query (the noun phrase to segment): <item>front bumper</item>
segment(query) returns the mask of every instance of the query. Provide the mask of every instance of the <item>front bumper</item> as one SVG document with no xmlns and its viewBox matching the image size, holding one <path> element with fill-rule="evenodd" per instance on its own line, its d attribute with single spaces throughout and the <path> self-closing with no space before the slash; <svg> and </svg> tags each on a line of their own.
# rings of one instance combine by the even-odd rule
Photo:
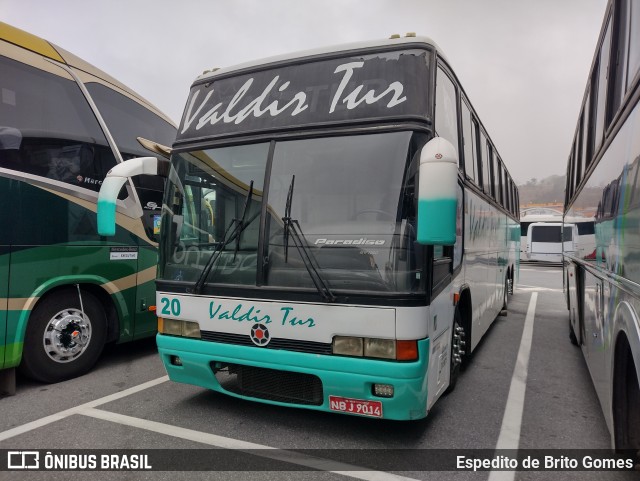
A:
<svg viewBox="0 0 640 481">
<path fill-rule="evenodd" d="M 402 420 L 420 419 L 427 415 L 427 372 L 429 353 L 429 338 L 418 341 L 419 360 L 412 362 L 398 362 L 339 356 L 313 354 L 213 342 L 158 334 L 157 341 L 160 356 L 171 381 L 195 385 L 237 397 L 270 404 L 334 412 L 330 408 L 329 396 L 333 396 L 370 401 L 380 401 L 382 405 L 382 415 L 383 419 Z M 213 369 L 227 364 L 266 369 L 276 373 L 272 381 L 274 385 L 271 389 L 278 389 L 278 372 L 286 379 L 293 373 L 319 378 L 321 385 L 320 400 L 314 404 L 302 404 L 294 401 L 286 402 L 232 392 L 222 386 Z M 389 384 L 394 386 L 394 395 L 390 398 L 374 396 L 372 388 L 373 384 Z M 180 357 L 181 366 L 172 362 L 172 356 Z"/>
</svg>

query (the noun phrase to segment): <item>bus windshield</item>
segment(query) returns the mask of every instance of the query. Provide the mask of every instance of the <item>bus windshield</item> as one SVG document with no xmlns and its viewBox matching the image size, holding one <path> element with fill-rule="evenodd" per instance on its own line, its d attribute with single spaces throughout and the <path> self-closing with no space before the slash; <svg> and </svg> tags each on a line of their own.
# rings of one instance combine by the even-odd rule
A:
<svg viewBox="0 0 640 481">
<path fill-rule="evenodd" d="M 330 290 L 405 294 L 424 291 L 423 249 L 416 245 L 414 196 L 419 148 L 426 142 L 426 135 L 409 132 L 387 133 L 279 141 L 177 153 L 171 158 L 179 181 L 170 182 L 165 198 L 162 222 L 163 250 L 158 278 L 169 281 L 198 282 L 210 258 L 215 260 L 204 280 L 204 285 L 217 284 L 315 290 L 310 263 Z M 292 224 L 300 235 L 291 235 L 286 223 Z M 228 232 L 242 232 L 235 239 L 229 239 Z"/>
</svg>

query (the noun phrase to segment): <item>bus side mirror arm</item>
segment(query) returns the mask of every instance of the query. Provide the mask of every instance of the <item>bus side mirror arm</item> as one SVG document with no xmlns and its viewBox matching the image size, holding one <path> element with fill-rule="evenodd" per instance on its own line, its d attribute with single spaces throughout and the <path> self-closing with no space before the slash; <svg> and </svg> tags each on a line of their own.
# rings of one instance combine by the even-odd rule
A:
<svg viewBox="0 0 640 481">
<path fill-rule="evenodd" d="M 424 146 L 420 154 L 420 167 L 418 193 L 417 242 L 424 245 L 454 245 L 456 240 L 457 191 L 458 181 L 458 157 L 454 146 L 444 138 L 435 137 Z"/>
<path fill-rule="evenodd" d="M 128 178 L 139 175 L 159 175 L 164 177 L 168 176 L 170 165 L 169 161 L 165 160 L 161 160 L 154 157 L 141 157 L 128 160 L 117 165 L 109 171 L 100 189 L 97 207 L 98 233 L 102 236 L 111 236 L 115 235 L 116 225 L 116 207 L 117 197 L 123 185 L 127 182 Z"/>
</svg>

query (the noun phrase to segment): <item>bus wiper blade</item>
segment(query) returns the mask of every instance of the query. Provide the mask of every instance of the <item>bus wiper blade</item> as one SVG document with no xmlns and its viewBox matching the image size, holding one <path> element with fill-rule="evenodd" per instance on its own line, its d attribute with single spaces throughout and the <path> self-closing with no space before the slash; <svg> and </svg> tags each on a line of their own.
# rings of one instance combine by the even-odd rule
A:
<svg viewBox="0 0 640 481">
<path fill-rule="evenodd" d="M 291 212 L 292 196 L 294 187 L 295 179 L 295 175 L 293 175 L 289 188 L 285 208 L 284 217 L 282 218 L 284 225 L 284 247 L 285 263 L 288 262 L 289 233 L 289 227 L 292 221 L 291 218 Z"/>
<path fill-rule="evenodd" d="M 193 288 L 192 293 L 199 294 L 204 286 L 205 281 L 208 277 L 215 262 L 219 257 L 223 249 L 235 239 L 237 243 L 234 253 L 234 261 L 239 248 L 240 236 L 247 226 L 255 219 L 255 215 L 251 218 L 249 222 L 245 222 L 246 214 L 250 205 L 253 192 L 254 181 L 252 180 L 245 198 L 244 206 L 240 218 L 233 219 L 225 231 L 222 239 L 213 250 Z"/>
<path fill-rule="evenodd" d="M 289 189 L 285 209 L 285 214 L 282 219 L 284 224 L 284 240 L 285 262 L 287 262 L 288 256 L 288 251 L 289 237 L 291 237 L 310 276 L 316 288 L 325 302 L 335 302 L 336 298 L 332 292 L 328 285 L 319 272 L 320 266 L 311 249 L 303 233 L 298 221 L 291 218 L 291 208 L 293 191 L 295 179 L 295 175 L 293 175 Z"/>
</svg>

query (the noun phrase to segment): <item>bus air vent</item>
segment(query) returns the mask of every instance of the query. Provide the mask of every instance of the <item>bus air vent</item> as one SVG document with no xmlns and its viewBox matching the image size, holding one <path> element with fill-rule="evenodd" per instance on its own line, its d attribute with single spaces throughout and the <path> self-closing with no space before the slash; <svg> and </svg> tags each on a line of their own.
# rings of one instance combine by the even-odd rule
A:
<svg viewBox="0 0 640 481">
<path fill-rule="evenodd" d="M 235 364 L 226 364 L 222 370 L 214 368 L 216 363 L 212 362 L 211 366 L 218 381 L 223 389 L 232 393 L 244 396 L 278 402 L 306 405 L 323 405 L 323 389 L 321 380 L 316 376 L 308 374 L 285 371 Z"/>
</svg>

